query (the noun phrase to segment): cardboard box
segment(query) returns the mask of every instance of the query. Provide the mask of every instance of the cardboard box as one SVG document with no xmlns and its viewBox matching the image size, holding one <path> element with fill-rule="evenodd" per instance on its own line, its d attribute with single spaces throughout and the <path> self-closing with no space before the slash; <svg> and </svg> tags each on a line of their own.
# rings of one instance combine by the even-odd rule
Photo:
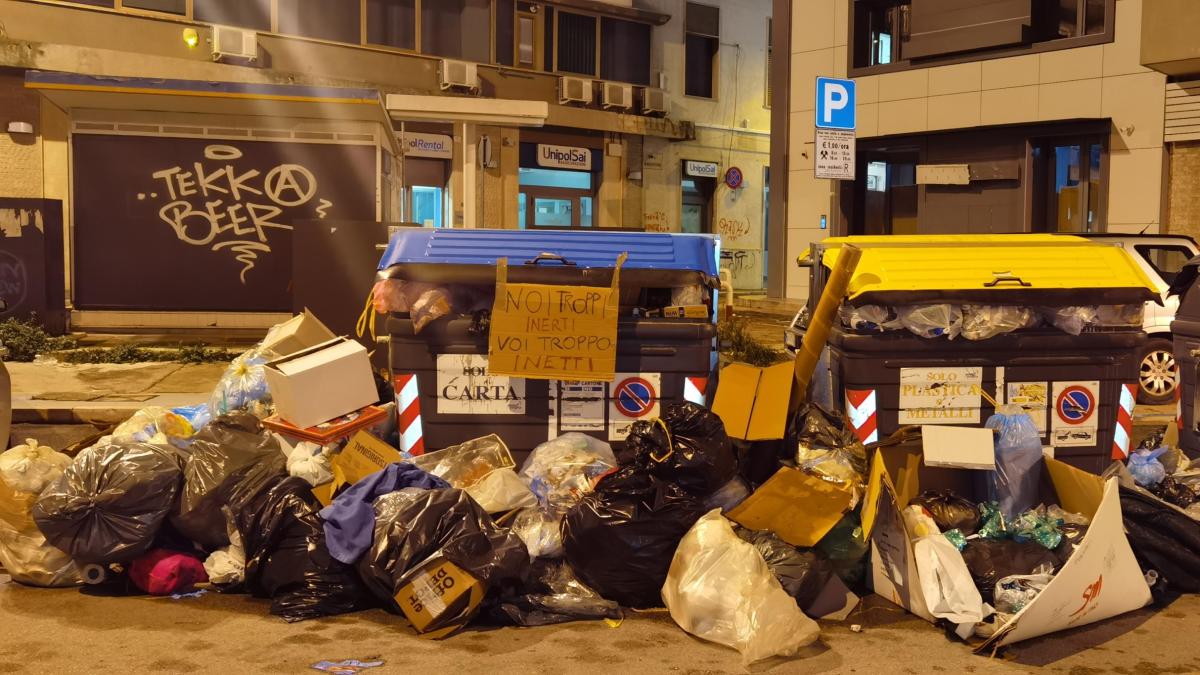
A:
<svg viewBox="0 0 1200 675">
<path fill-rule="evenodd" d="M 766 368 L 759 368 L 737 362 L 721 369 L 719 384 L 711 410 L 723 420 L 727 433 L 731 438 L 749 441 L 782 439 L 785 435 L 789 403 L 791 395 L 794 369 L 792 363 L 784 363 Z"/>
<path fill-rule="evenodd" d="M 1116 479 L 1107 480 L 1047 457 L 1044 471 L 1054 494 L 1046 495 L 1047 503 L 1055 501 L 1064 509 L 1091 517 L 1090 527 L 1073 554 L 1043 591 L 995 633 L 976 648 L 978 653 L 1039 636 L 1100 621 L 1148 605 L 1152 596 L 1124 532 Z M 870 535 L 872 546 L 872 582 L 874 592 L 928 621 L 934 622 L 921 594 L 911 537 L 904 524 L 900 510 L 924 489 L 952 489 L 970 497 L 977 471 L 928 467 L 923 464 L 919 444 L 893 447 L 882 447 L 876 452 L 862 514 L 864 531 Z"/>
<path fill-rule="evenodd" d="M 474 615 L 485 595 L 485 587 L 476 578 L 450 561 L 436 555 L 406 574 L 402 584 L 394 599 L 402 612 L 422 637 L 438 639 L 448 636 L 465 626 Z"/>
<path fill-rule="evenodd" d="M 359 342 L 340 337 L 267 363 L 264 370 L 268 385 L 279 417 L 299 428 L 312 427 L 327 421 L 376 403 L 378 396 L 367 351 Z"/>
<path fill-rule="evenodd" d="M 306 308 L 303 313 L 297 315 L 287 321 L 272 328 L 263 342 L 263 346 L 281 357 L 290 355 L 329 341 L 338 337 L 320 321 Z"/>
<path fill-rule="evenodd" d="M 324 506 L 328 506 L 336 495 L 344 486 L 356 483 L 371 474 L 381 470 L 390 464 L 403 461 L 403 456 L 398 450 L 365 430 L 360 430 L 350 440 L 344 448 L 331 458 L 331 470 L 333 474 L 333 481 L 315 489 L 314 493 Z"/>
</svg>

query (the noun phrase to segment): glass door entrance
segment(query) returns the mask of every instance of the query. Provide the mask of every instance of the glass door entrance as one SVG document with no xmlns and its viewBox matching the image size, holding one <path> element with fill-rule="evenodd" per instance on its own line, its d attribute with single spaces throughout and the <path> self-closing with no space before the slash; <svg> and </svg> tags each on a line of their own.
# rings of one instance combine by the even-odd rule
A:
<svg viewBox="0 0 1200 675">
<path fill-rule="evenodd" d="M 593 209 L 594 191 L 592 185 L 592 176 L 590 172 L 520 168 L 520 192 L 518 196 L 518 221 L 521 229 L 540 227 L 573 228 L 593 227 Z"/>
</svg>

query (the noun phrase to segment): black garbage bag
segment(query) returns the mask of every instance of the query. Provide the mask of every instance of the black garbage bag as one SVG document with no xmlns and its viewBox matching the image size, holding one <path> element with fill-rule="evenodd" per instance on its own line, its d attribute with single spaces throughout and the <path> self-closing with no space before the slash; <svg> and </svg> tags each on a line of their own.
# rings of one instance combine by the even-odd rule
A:
<svg viewBox="0 0 1200 675">
<path fill-rule="evenodd" d="M 533 561 L 530 573 L 522 586 L 508 588 L 491 602 L 483 614 L 489 622 L 499 625 L 510 625 L 530 627 L 563 623 L 580 620 L 621 619 L 623 615 L 618 603 L 605 599 L 580 581 L 567 563 L 539 558 Z"/>
<path fill-rule="evenodd" d="M 752 530 L 738 527 L 734 529 L 742 540 L 754 545 L 786 592 L 794 598 L 802 611 L 809 613 L 827 585 L 836 575 L 833 565 L 825 556 L 814 550 L 794 547 L 785 542 L 772 532 Z"/>
<path fill-rule="evenodd" d="M 999 580 L 1012 575 L 1032 575 L 1039 567 L 1047 566 L 1057 573 L 1061 566 L 1061 560 L 1056 554 L 1035 541 L 1031 540 L 1020 542 L 1009 539 L 1000 540 L 979 538 L 968 540 L 962 554 L 976 586 L 985 602 L 992 603 L 995 586 Z"/>
<path fill-rule="evenodd" d="M 493 589 L 522 582 L 531 562 L 523 541 L 510 531 L 495 524 L 487 512 L 463 490 L 406 488 L 377 497 L 373 505 L 376 519 L 372 547 L 358 562 L 358 571 L 372 593 L 394 613 L 403 613 L 419 632 L 435 637 L 446 637 L 466 625 L 479 611 L 483 600 Z"/>
<path fill-rule="evenodd" d="M 75 562 L 105 564 L 131 561 L 149 550 L 165 520 L 175 507 L 182 479 L 182 461 L 178 450 L 171 447 L 136 443 L 125 443 L 94 446 L 81 452 L 72 462 L 59 479 L 44 490 L 33 507 L 32 516 L 48 543 L 70 555 Z"/>
<path fill-rule="evenodd" d="M 1200 523 L 1186 515 L 1156 502 L 1137 491 L 1121 486 L 1120 497 L 1123 517 L 1130 544 L 1143 568 L 1156 570 L 1160 578 L 1165 578 L 1173 591 L 1192 593 L 1200 592 Z"/>
<path fill-rule="evenodd" d="M 184 483 L 177 512 L 172 515 L 172 523 L 178 531 L 210 551 L 229 545 L 226 522 L 222 509 L 227 503 L 228 491 L 237 480 L 242 468 L 265 461 L 277 462 L 282 468 L 286 462 L 277 439 L 253 415 L 246 413 L 231 413 L 217 417 L 194 437 L 184 469 Z"/>
<path fill-rule="evenodd" d="M 1168 476 L 1157 484 L 1147 489 L 1153 494 L 1161 499 L 1181 508 L 1186 508 L 1200 499 L 1200 495 L 1192 488 L 1170 476 Z"/>
<path fill-rule="evenodd" d="M 978 530 L 980 521 L 980 514 L 975 504 L 949 491 L 934 491 L 930 490 L 922 493 L 910 501 L 910 505 L 918 505 L 928 511 L 939 528 L 943 533 L 956 528 L 965 536 L 970 536 Z"/>
<path fill-rule="evenodd" d="M 867 470 L 867 456 L 864 446 L 843 418 L 811 402 L 801 406 L 791 419 L 789 427 L 788 446 L 797 450 L 795 458 L 798 467 L 806 472 L 832 482 L 852 486 L 864 483 Z"/>
<path fill-rule="evenodd" d="M 242 539 L 246 557 L 244 586 L 253 596 L 272 599 L 271 613 L 291 622 L 346 613 L 369 607 L 371 603 L 365 589 L 352 568 L 333 559 L 327 550 L 323 526 L 318 515 L 321 506 L 314 496 L 310 485 L 301 478 L 288 477 L 269 466 L 248 468 L 233 493 L 228 509 Z"/>
<path fill-rule="evenodd" d="M 563 541 L 566 560 L 584 583 L 608 599 L 629 607 L 642 608 L 662 606 L 661 593 L 675 550 L 681 539 L 705 511 L 701 498 L 686 491 L 676 484 L 665 482 L 635 467 L 626 467 L 600 480 L 594 491 L 567 512 L 563 525 Z"/>
<path fill-rule="evenodd" d="M 619 459 L 622 465 L 633 464 L 643 467 L 658 478 L 675 483 L 687 490 L 703 495 L 711 494 L 725 485 L 737 474 L 737 459 L 721 419 L 706 408 L 690 402 L 667 404 L 660 419 L 652 421 L 640 421 L 633 424 Z"/>
</svg>

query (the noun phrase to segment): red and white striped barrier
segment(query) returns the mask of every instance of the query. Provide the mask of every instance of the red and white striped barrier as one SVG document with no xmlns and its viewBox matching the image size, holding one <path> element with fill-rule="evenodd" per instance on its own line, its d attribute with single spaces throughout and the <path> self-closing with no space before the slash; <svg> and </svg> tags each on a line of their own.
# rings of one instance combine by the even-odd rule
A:
<svg viewBox="0 0 1200 675">
<path fill-rule="evenodd" d="M 420 410 L 418 380 L 416 374 L 400 374 L 395 376 L 395 389 L 397 401 L 399 442 L 400 450 L 407 455 L 411 456 L 422 455 L 425 451 L 422 424 Z"/>
<path fill-rule="evenodd" d="M 856 436 L 865 444 L 873 443 L 879 440 L 876 390 L 846 390 L 846 410 Z"/>
<path fill-rule="evenodd" d="M 1137 384 L 1123 384 L 1121 388 L 1116 424 L 1114 430 L 1114 438 L 1112 452 L 1112 460 L 1124 460 L 1129 456 L 1133 426 L 1133 414 L 1135 405 L 1137 388 Z"/>
<path fill-rule="evenodd" d="M 707 377 L 685 377 L 683 395 L 685 400 L 696 404 L 702 406 L 706 405 Z"/>
</svg>

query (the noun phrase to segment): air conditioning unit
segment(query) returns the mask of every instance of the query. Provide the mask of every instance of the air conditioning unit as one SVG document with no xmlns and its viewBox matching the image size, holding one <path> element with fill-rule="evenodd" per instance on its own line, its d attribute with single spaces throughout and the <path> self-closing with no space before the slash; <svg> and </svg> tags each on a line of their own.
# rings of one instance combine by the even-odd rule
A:
<svg viewBox="0 0 1200 675">
<path fill-rule="evenodd" d="M 668 103 L 667 94 L 663 89 L 653 88 L 644 88 L 642 91 L 642 101 L 641 110 L 643 114 L 666 114 L 668 111 Z"/>
<path fill-rule="evenodd" d="M 565 76 L 560 76 L 558 83 L 558 98 L 560 104 L 574 103 L 579 104 L 589 104 L 593 102 L 594 98 L 593 85 L 591 80 L 584 78 Z"/>
<path fill-rule="evenodd" d="M 257 32 L 234 27 L 212 25 L 212 59 L 217 62 L 238 61 L 256 61 L 258 54 Z"/>
<path fill-rule="evenodd" d="M 479 89 L 477 64 L 471 62 L 443 59 L 440 63 L 440 86 L 442 90 L 448 90 L 454 88 L 474 90 Z"/>
<path fill-rule="evenodd" d="M 633 86 L 628 84 L 609 82 L 603 82 L 602 104 L 605 109 L 611 109 L 615 108 L 625 110 L 630 110 L 633 106 Z"/>
</svg>

